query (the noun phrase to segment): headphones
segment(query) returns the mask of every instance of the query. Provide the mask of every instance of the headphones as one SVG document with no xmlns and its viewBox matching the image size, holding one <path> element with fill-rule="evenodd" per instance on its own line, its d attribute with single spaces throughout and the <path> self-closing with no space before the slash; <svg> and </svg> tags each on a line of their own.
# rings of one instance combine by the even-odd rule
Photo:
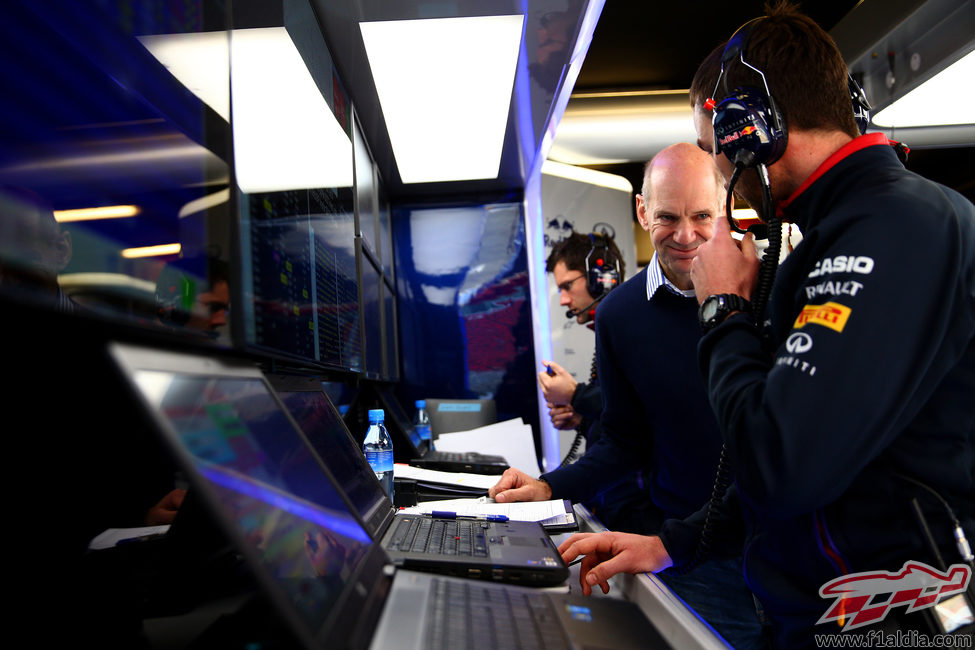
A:
<svg viewBox="0 0 975 650">
<path fill-rule="evenodd" d="M 865 134 L 870 122 L 870 112 L 872 108 L 866 97 L 865 92 L 853 76 L 849 73 L 848 78 L 848 88 L 850 92 L 854 117 L 861 135 Z"/>
<path fill-rule="evenodd" d="M 592 247 L 585 260 L 587 289 L 590 295 L 597 300 L 621 283 L 622 278 L 619 259 L 610 250 L 608 237 L 589 232 Z"/>
<path fill-rule="evenodd" d="M 714 150 L 716 154 L 722 152 L 738 167 L 748 168 L 771 164 L 778 160 L 785 151 L 788 138 L 785 122 L 770 92 L 763 72 L 745 60 L 745 50 L 750 33 L 755 23 L 764 19 L 760 17 L 747 22 L 736 31 L 729 40 L 721 56 L 721 69 L 711 98 L 705 102 L 705 108 L 713 110 Z M 751 86 L 742 86 L 728 92 L 725 70 L 727 65 L 735 59 L 754 71 L 761 77 L 764 89 Z M 713 99 L 723 83 L 726 97 L 718 103 Z"/>
<path fill-rule="evenodd" d="M 715 153 L 724 152 L 730 161 L 745 168 L 754 167 L 763 164 L 767 166 L 777 161 L 785 151 L 788 140 L 786 124 L 769 89 L 765 73 L 745 60 L 745 51 L 749 36 L 755 24 L 764 18 L 760 17 L 743 24 L 730 38 L 721 56 L 721 68 L 712 97 L 705 102 L 705 107 L 713 110 L 714 146 Z M 869 126 L 871 107 L 862 88 L 850 73 L 848 77 L 848 88 L 851 98 L 853 112 L 860 134 L 864 134 Z M 763 87 L 743 86 L 728 92 L 725 67 L 735 59 L 761 76 Z M 717 103 L 713 98 L 723 83 L 726 98 Z"/>
</svg>

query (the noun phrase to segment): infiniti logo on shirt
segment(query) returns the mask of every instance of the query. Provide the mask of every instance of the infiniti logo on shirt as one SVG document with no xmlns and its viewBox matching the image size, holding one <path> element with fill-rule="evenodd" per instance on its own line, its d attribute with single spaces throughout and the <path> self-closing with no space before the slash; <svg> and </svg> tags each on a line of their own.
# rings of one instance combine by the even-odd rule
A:
<svg viewBox="0 0 975 650">
<path fill-rule="evenodd" d="M 807 352 L 812 348 L 813 344 L 812 338 L 809 334 L 802 332 L 797 332 L 790 335 L 786 341 L 785 346 L 789 353 L 794 354 L 801 354 Z"/>
</svg>

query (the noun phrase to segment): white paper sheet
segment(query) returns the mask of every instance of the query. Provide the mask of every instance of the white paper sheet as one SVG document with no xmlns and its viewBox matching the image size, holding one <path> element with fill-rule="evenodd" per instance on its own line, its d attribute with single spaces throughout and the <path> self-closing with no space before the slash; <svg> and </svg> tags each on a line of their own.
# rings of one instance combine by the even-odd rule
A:
<svg viewBox="0 0 975 650">
<path fill-rule="evenodd" d="M 502 515 L 513 521 L 534 521 L 546 524 L 569 524 L 574 521 L 574 514 L 566 512 L 564 500 L 552 500 L 536 502 L 496 503 L 493 499 L 482 497 L 480 498 L 450 499 L 424 502 L 412 507 L 400 508 L 399 513 L 416 514 L 429 514 L 434 511 L 449 511 L 459 516 L 474 517 L 486 517 L 490 515 Z M 569 519 L 570 514 L 573 518 Z"/>
<path fill-rule="evenodd" d="M 488 489 L 496 484 L 500 477 L 496 475 L 486 475 L 457 472 L 448 472 L 415 467 L 397 462 L 394 466 L 394 478 L 404 478 L 433 483 Z"/>
<path fill-rule="evenodd" d="M 518 469 L 535 478 L 540 475 L 531 427 L 523 422 L 520 417 L 467 431 L 443 434 L 434 442 L 437 450 L 456 452 L 467 452 L 474 451 L 479 453 L 504 456 L 510 466 Z"/>
</svg>

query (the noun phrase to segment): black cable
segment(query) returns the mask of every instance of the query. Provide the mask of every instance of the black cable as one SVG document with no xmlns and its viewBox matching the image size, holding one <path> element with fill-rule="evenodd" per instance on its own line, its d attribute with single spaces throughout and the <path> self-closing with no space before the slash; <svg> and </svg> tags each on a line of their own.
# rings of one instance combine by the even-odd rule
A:
<svg viewBox="0 0 975 650">
<path fill-rule="evenodd" d="M 941 554 L 937 544 L 931 532 L 926 519 L 916 497 L 911 499 L 911 506 L 921 532 L 941 571 L 947 571 L 947 566 Z"/>
<path fill-rule="evenodd" d="M 771 193 L 766 166 L 760 163 L 756 168 L 763 191 L 763 203 L 760 217 L 767 226 L 769 242 L 759 268 L 756 290 L 752 298 L 752 313 L 756 326 L 761 330 L 764 320 L 764 316 L 780 257 L 782 235 L 781 220 L 776 217 L 772 209 Z M 672 567 L 666 570 L 667 575 L 679 576 L 688 573 L 705 561 L 709 555 L 713 532 L 712 517 L 714 509 L 718 507 L 732 480 L 732 474 L 726 451 L 726 445 L 722 444 L 711 494 L 706 510 L 705 519 L 697 546 L 691 560 L 678 567 Z M 729 182 L 726 209 L 726 216 L 732 228 L 740 233 L 748 232 L 738 227 L 732 215 L 733 190 L 744 167 L 737 164 Z"/>
<path fill-rule="evenodd" d="M 975 559 L 968 541 L 965 537 L 961 524 L 950 505 L 935 489 L 920 481 L 902 474 L 895 474 L 898 478 L 911 483 L 923 489 L 936 498 L 944 508 L 952 524 L 957 549 L 962 560 L 971 566 L 975 572 Z M 927 534 L 929 543 L 934 544 L 929 530 Z M 940 559 L 940 554 L 935 549 L 935 553 Z M 971 591 L 974 599 L 975 591 Z M 919 513 L 922 519 L 924 513 Z M 971 586 L 975 585 L 974 579 Z"/>
<path fill-rule="evenodd" d="M 580 446 L 585 436 L 585 430 L 583 425 L 576 429 L 576 435 L 568 452 L 562 461 L 559 467 L 563 467 L 575 461 Z M 594 385 L 597 381 L 596 360 L 595 351 L 591 361 L 590 380 L 590 385 Z"/>
<path fill-rule="evenodd" d="M 781 252 L 782 236 L 781 220 L 777 217 L 772 208 L 771 190 L 768 179 L 767 168 L 763 165 L 759 165 L 756 169 L 762 186 L 763 196 L 763 207 L 762 221 L 768 226 L 768 244 L 759 269 L 756 290 L 751 302 L 756 325 L 761 329 L 764 321 L 764 316 L 779 262 Z"/>
</svg>

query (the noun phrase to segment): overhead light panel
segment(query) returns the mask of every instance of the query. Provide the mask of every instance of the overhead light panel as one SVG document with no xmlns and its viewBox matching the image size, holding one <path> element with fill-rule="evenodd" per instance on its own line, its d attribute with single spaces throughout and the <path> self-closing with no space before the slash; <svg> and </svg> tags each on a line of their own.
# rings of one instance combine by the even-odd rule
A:
<svg viewBox="0 0 975 650">
<path fill-rule="evenodd" d="M 138 36 L 140 43 L 188 89 L 208 105 L 226 121 L 230 121 L 229 70 L 229 43 L 227 31 L 181 33 Z"/>
<path fill-rule="evenodd" d="M 565 164 L 551 160 L 545 160 L 541 167 L 542 174 L 554 176 L 589 184 L 617 190 L 629 193 L 633 192 L 632 184 L 624 177 L 583 167 Z"/>
<path fill-rule="evenodd" d="M 225 32 L 142 36 L 139 40 L 178 80 L 229 122 L 232 108 L 235 166 L 239 187 L 246 193 L 284 191 L 293 189 L 351 187 L 353 181 L 351 140 L 336 119 L 284 27 L 232 30 L 229 41 Z"/>
<path fill-rule="evenodd" d="M 342 128 L 308 70 L 284 27 L 234 30 L 231 37 L 231 78 L 235 167 L 239 188 L 248 193 L 313 188 L 351 187 L 353 183 L 352 143 L 349 136 Z"/>
<path fill-rule="evenodd" d="M 62 223 L 97 220 L 133 217 L 140 213 L 140 207 L 133 205 L 116 205 L 114 206 L 108 206 L 62 210 L 57 210 L 53 211 L 54 217 L 57 222 Z"/>
<path fill-rule="evenodd" d="M 121 253 L 122 257 L 129 259 L 177 255 L 181 252 L 181 243 L 166 244 L 142 247 L 130 248 L 122 250 Z"/>
<path fill-rule="evenodd" d="M 359 24 L 400 176 L 404 183 L 438 182 L 497 178 L 523 30 L 524 15 L 493 16 L 368 22 Z"/>
<path fill-rule="evenodd" d="M 899 128 L 923 126 L 943 126 L 975 123 L 975 91 L 971 82 L 975 77 L 975 51 L 973 51 L 879 112 L 873 117 L 872 122 L 875 126 L 885 128 Z"/>
</svg>

